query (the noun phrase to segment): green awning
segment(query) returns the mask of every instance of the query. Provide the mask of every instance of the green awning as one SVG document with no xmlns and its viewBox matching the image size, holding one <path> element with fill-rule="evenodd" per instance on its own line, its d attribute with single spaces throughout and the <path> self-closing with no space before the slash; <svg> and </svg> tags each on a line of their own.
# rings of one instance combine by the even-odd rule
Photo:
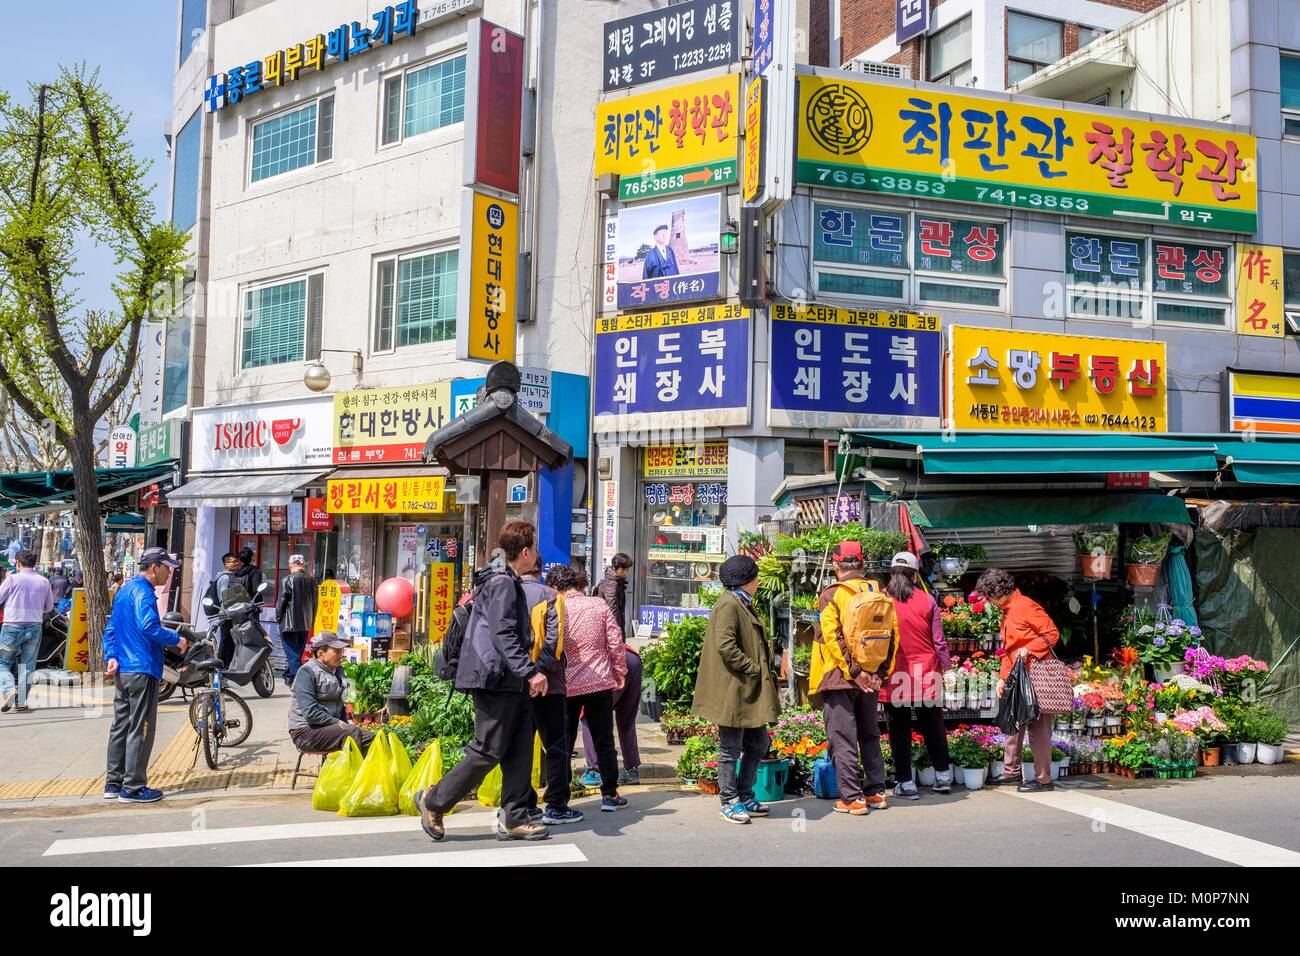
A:
<svg viewBox="0 0 1300 956">
<path fill-rule="evenodd" d="M 0 516 L 13 517 L 72 510 L 75 506 L 75 498 L 81 491 L 74 486 L 72 471 L 0 474 Z M 102 503 L 119 499 L 137 490 L 160 481 L 173 473 L 173 465 L 168 463 L 141 467 L 96 470 L 96 492 Z"/>
<path fill-rule="evenodd" d="M 985 495 L 935 496 L 906 502 L 910 515 L 918 527 L 937 529 L 1053 525 L 1132 523 L 1155 524 L 1191 524 L 1183 499 L 1160 494 L 1121 492 L 1107 492 L 1103 494 L 1049 495 Z"/>
<path fill-rule="evenodd" d="M 1173 473 L 1202 472 L 1214 473 L 1217 469 L 1216 444 L 1211 440 L 1103 434 L 977 433 L 845 431 L 853 448 L 870 448 L 875 457 L 889 458 L 891 451 L 909 459 L 920 457 L 925 474 L 994 475 L 1019 474 L 1104 474 L 1109 472 L 1154 471 Z"/>
<path fill-rule="evenodd" d="M 1288 484 L 1294 486 L 1300 485 L 1300 442 L 1261 439 L 1250 441 L 1238 439 L 1224 439 L 1216 442 L 1219 456 L 1225 464 L 1230 464 L 1236 481 L 1255 484 Z"/>
<path fill-rule="evenodd" d="M 115 533 L 134 533 L 143 532 L 146 527 L 146 521 L 143 515 L 136 513 L 112 514 L 104 520 L 104 528 L 106 532 Z"/>
</svg>

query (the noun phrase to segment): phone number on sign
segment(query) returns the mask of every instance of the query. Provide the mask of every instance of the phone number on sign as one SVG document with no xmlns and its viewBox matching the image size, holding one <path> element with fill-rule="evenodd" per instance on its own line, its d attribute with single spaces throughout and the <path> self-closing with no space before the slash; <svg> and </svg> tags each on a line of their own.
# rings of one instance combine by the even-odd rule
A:
<svg viewBox="0 0 1300 956">
<path fill-rule="evenodd" d="M 1120 416 L 1108 414 L 1097 415 L 1093 414 L 1083 415 L 1085 424 L 1094 425 L 1100 425 L 1107 428 L 1147 430 L 1154 431 L 1158 429 L 1158 418 L 1154 416 Z"/>
<path fill-rule="evenodd" d="M 725 43 L 697 49 L 674 55 L 674 70 L 679 70 L 711 63 L 732 62 L 732 43 Z"/>
<path fill-rule="evenodd" d="M 1029 191 L 957 184 L 962 188 L 950 190 L 948 182 L 938 178 L 872 174 L 868 171 L 851 171 L 818 165 L 815 169 L 816 183 L 879 192 L 937 196 L 950 196 L 954 199 L 999 205 L 1012 205 L 1051 210 L 1086 212 L 1090 210 L 1090 202 L 1087 198 Z"/>
</svg>

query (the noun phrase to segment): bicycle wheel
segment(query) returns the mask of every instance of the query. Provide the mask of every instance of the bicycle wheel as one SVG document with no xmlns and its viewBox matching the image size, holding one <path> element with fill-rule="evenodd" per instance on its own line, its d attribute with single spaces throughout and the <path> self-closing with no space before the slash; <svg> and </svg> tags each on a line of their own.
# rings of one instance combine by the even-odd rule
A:
<svg viewBox="0 0 1300 956">
<path fill-rule="evenodd" d="M 232 691 L 223 689 L 222 705 L 224 734 L 222 745 L 226 747 L 238 746 L 244 743 L 250 735 L 253 723 L 252 713 L 246 702 L 238 695 Z"/>
<path fill-rule="evenodd" d="M 191 707 L 190 715 L 202 743 L 205 761 L 208 767 L 214 771 L 218 768 L 220 742 L 219 737 L 220 731 L 218 727 L 212 694 L 205 694 L 195 699 Z"/>
</svg>

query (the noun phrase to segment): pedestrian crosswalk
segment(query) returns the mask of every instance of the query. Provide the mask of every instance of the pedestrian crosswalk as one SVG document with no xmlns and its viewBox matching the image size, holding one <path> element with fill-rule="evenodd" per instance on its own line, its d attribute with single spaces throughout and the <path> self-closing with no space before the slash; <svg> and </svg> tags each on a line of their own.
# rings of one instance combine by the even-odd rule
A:
<svg viewBox="0 0 1300 956">
<path fill-rule="evenodd" d="M 506 867 L 588 862 L 578 846 L 553 839 L 544 843 L 499 843 L 494 840 L 474 841 L 480 845 L 433 846 L 421 830 L 418 817 L 392 817 L 320 820 L 305 823 L 220 827 L 200 826 L 190 829 L 55 839 L 42 855 L 95 865 L 112 865 L 115 855 L 167 851 L 206 850 L 204 865 L 212 865 L 214 853 L 226 865 L 311 867 L 345 865 L 421 867 Z M 477 811 L 446 816 L 444 821 L 450 841 L 459 836 L 492 836 L 496 815 Z M 370 838 L 371 844 L 385 852 L 366 855 L 366 843 L 355 838 Z M 332 857 L 321 860 L 321 847 L 327 847 Z"/>
</svg>

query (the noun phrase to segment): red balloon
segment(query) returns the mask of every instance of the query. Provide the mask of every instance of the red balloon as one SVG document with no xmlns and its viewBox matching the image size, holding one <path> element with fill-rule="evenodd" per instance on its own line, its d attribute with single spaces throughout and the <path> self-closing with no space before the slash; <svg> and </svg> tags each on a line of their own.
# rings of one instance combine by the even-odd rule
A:
<svg viewBox="0 0 1300 956">
<path fill-rule="evenodd" d="M 382 582 L 377 589 L 375 597 L 376 606 L 379 611 L 393 614 L 397 618 L 404 617 L 412 611 L 414 600 L 414 587 L 408 579 L 401 577 L 392 577 Z"/>
</svg>

